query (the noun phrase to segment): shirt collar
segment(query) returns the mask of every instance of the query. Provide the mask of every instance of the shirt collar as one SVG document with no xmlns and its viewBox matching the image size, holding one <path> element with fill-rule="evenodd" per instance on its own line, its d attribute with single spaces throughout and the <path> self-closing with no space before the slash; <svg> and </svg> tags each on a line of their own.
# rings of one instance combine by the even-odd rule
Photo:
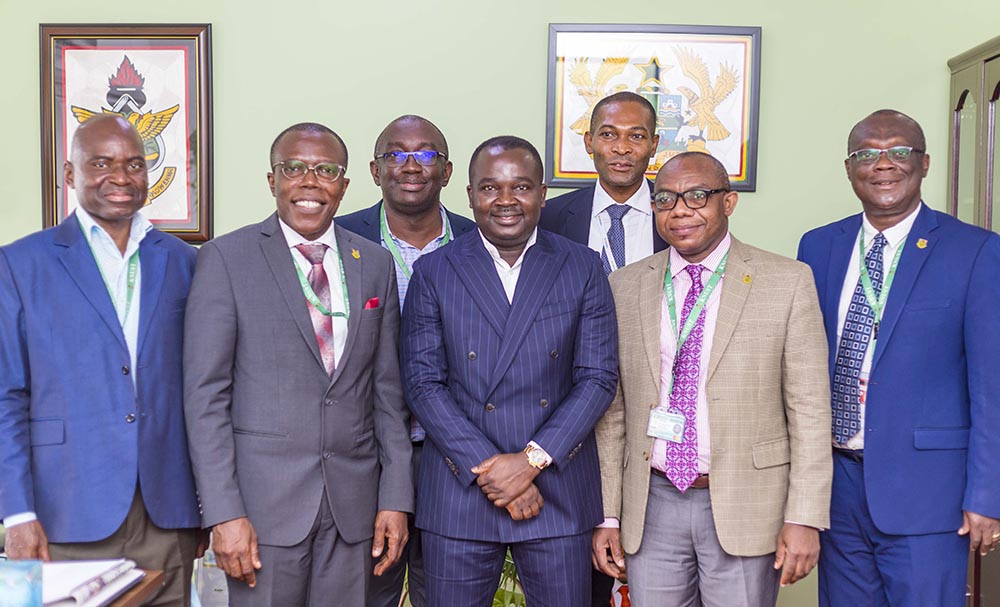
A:
<svg viewBox="0 0 1000 607">
<path fill-rule="evenodd" d="M 536 227 L 527 241 L 521 254 L 513 265 L 509 265 L 501 256 L 498 249 L 490 242 L 486 239 L 481 230 L 477 230 L 487 251 L 496 264 L 502 264 L 502 267 L 506 267 L 512 269 L 517 268 L 522 262 L 529 248 L 533 246 L 536 242 L 538 229 Z"/>
<path fill-rule="evenodd" d="M 728 230 L 724 237 L 711 253 L 697 265 L 701 265 L 710 272 L 714 272 L 718 267 L 726 253 L 730 250 L 732 240 L 731 235 Z M 675 248 L 670 247 L 670 266 L 672 279 L 682 272 L 688 265 L 693 265 L 682 257 Z"/>
<path fill-rule="evenodd" d="M 294 248 L 298 245 L 303 244 L 326 244 L 331 250 L 337 250 L 337 246 L 335 234 L 335 223 L 332 221 L 327 231 L 317 239 L 310 241 L 289 226 L 279 218 L 278 221 L 289 248 Z"/>
<path fill-rule="evenodd" d="M 645 181 L 644 181 L 637 191 L 623 204 L 629 205 L 633 210 L 629 212 L 637 211 L 645 215 L 652 215 L 649 189 Z M 592 212 L 592 217 L 596 217 L 612 204 L 618 204 L 607 192 L 599 181 L 595 187 L 595 191 Z"/>
<path fill-rule="evenodd" d="M 919 212 L 923 206 L 923 201 L 908 215 L 895 225 L 883 231 L 882 233 L 890 247 L 896 247 L 907 237 L 914 223 Z M 879 232 L 870 222 L 866 214 L 862 213 L 863 221 L 863 229 L 866 242 L 871 243 Z"/>
<path fill-rule="evenodd" d="M 448 222 L 448 218 L 444 207 L 441 205 L 439 206 L 442 223 L 441 233 L 433 240 L 439 242 L 440 242 L 448 232 L 449 223 Z M 401 239 L 394 234 L 387 220 L 386 225 L 390 235 L 397 245 L 398 246 L 415 249 L 417 248 Z M 380 210 L 380 220 L 381 222 L 381 217 L 384 212 L 384 201 L 382 202 L 383 206 Z"/>
<path fill-rule="evenodd" d="M 75 212 L 88 244 L 93 247 L 95 235 L 103 234 L 107 241 L 113 244 L 113 240 L 103 227 L 99 225 L 93 217 L 81 206 L 77 206 Z M 126 248 L 126 253 L 138 246 L 149 231 L 153 229 L 152 223 L 141 213 L 137 212 L 132 218 L 130 226 L 129 243 Z"/>
</svg>

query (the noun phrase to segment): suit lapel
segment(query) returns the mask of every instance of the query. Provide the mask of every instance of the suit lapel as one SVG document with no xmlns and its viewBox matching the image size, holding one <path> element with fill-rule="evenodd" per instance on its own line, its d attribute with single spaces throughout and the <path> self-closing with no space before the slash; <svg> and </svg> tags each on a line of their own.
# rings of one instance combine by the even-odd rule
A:
<svg viewBox="0 0 1000 607">
<path fill-rule="evenodd" d="M 938 223 L 933 211 L 921 203 L 921 207 L 905 242 L 904 246 L 879 328 L 878 337 L 872 363 L 872 370 L 876 366 L 890 339 L 906 302 L 922 267 L 931 253 L 938 239 L 935 233 Z M 923 247 L 917 247 L 917 241 L 923 241 Z M 888 272 L 888 265 L 884 270 Z"/>
<path fill-rule="evenodd" d="M 647 359 L 654 384 L 659 389 L 661 370 L 661 337 L 662 303 L 664 283 L 669 256 L 669 251 L 656 256 L 648 266 L 648 270 L 643 273 L 640 279 L 637 308 L 640 314 L 641 331 Z"/>
<path fill-rule="evenodd" d="M 858 231 L 861 227 L 861 215 L 859 214 L 842 223 L 840 232 L 834 235 L 831 243 L 829 264 L 827 269 L 824 299 L 824 322 L 828 340 L 830 368 L 834 368 L 838 346 L 837 341 L 839 309 L 841 296 L 849 264 L 857 239 Z"/>
<path fill-rule="evenodd" d="M 753 275 L 749 262 L 752 257 L 751 251 L 735 238 L 733 238 L 728 256 L 723 281 L 718 315 L 711 350 L 707 378 L 710 381 L 735 330 L 751 288 Z"/>
<path fill-rule="evenodd" d="M 577 190 L 574 199 L 567 204 L 563 213 L 565 229 L 564 236 L 573 241 L 586 245 L 589 241 L 591 218 L 596 184 L 591 186 Z"/>
<path fill-rule="evenodd" d="M 479 234 L 475 232 L 449 246 L 455 247 L 449 259 L 456 273 L 465 286 L 467 292 L 498 336 L 503 334 L 510 308 L 493 260 L 483 245 Z"/>
<path fill-rule="evenodd" d="M 63 221 L 57 229 L 56 244 L 65 248 L 58 256 L 71 278 L 117 339 L 122 347 L 127 350 L 127 344 L 109 293 L 94 256 L 82 231 L 75 214 Z"/>
<path fill-rule="evenodd" d="M 340 258 L 346 280 L 349 303 L 348 334 L 344 349 L 337 366 L 331 378 L 331 383 L 336 382 L 342 373 L 349 355 L 358 335 L 365 294 L 363 286 L 363 271 L 364 257 L 354 258 L 352 252 L 355 248 L 352 237 L 349 232 L 335 225 L 335 231 Z"/>
<path fill-rule="evenodd" d="M 556 251 L 543 231 L 538 231 L 536 243 L 526 252 L 518 279 L 513 302 L 504 327 L 497 362 L 485 394 L 491 394 L 506 373 L 533 324 L 534 319 L 549 293 L 554 282 L 564 263 L 567 253 L 563 251 Z"/>
<path fill-rule="evenodd" d="M 290 250 L 281 230 L 276 213 L 260 224 L 262 237 L 261 242 L 261 249 L 279 290 L 287 305 L 290 314 L 318 364 L 325 370 L 308 310 L 293 264 L 294 260 L 291 256 Z"/>
<path fill-rule="evenodd" d="M 156 318 L 156 311 L 159 301 L 167 266 L 167 253 L 160 244 L 163 235 L 155 230 L 148 232 L 140 244 L 141 286 L 139 313 L 140 313 L 138 331 L 137 354 L 142 352 L 145 339 L 153 319 Z"/>
</svg>

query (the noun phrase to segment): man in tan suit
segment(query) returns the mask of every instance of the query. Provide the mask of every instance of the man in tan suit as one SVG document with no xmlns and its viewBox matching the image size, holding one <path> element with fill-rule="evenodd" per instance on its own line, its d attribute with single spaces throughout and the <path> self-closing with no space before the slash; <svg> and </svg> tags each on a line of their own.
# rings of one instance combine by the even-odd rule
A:
<svg viewBox="0 0 1000 607">
<path fill-rule="evenodd" d="M 671 248 L 614 272 L 610 278 L 618 312 L 620 355 L 620 380 L 617 397 L 597 428 L 606 522 L 593 533 L 593 565 L 611 576 L 623 577 L 627 568 L 632 604 L 638 607 L 652 605 L 752 607 L 775 604 L 779 587 L 804 578 L 818 561 L 820 529 L 828 528 L 831 475 L 829 392 L 826 340 L 812 275 L 806 265 L 741 243 L 728 233 L 728 219 L 739 200 L 721 163 L 704 153 L 683 153 L 666 162 L 656 177 L 653 198 L 656 227 Z"/>
</svg>

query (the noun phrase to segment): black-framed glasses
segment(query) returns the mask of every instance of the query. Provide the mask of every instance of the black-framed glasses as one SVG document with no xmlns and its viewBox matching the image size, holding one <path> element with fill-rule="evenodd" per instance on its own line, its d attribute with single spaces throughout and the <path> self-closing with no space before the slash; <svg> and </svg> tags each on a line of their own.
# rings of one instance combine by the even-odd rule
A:
<svg viewBox="0 0 1000 607">
<path fill-rule="evenodd" d="M 386 152 L 380 155 L 375 156 L 375 160 L 383 160 L 386 164 L 396 166 L 403 166 L 411 156 L 418 164 L 424 166 L 431 166 L 440 158 L 447 160 L 447 155 L 441 152 L 430 150 L 421 150 L 412 152 L 396 151 Z"/>
<path fill-rule="evenodd" d="M 661 190 L 654 193 L 652 199 L 653 203 L 658 210 L 667 211 L 672 210 L 676 205 L 678 200 L 682 199 L 687 207 L 693 210 L 705 207 L 710 197 L 715 194 L 723 192 L 729 192 L 729 188 L 719 188 L 710 190 L 698 189 L 694 189 L 683 192 L 675 192 L 668 190 Z"/>
<path fill-rule="evenodd" d="M 272 170 L 279 167 L 281 172 L 285 178 L 293 181 L 302 179 L 312 170 L 319 180 L 327 182 L 336 182 L 345 172 L 347 168 L 335 163 L 321 163 L 311 166 L 299 160 L 288 160 L 279 162 L 273 165 Z"/>
<path fill-rule="evenodd" d="M 848 158 L 860 164 L 869 164 L 876 163 L 884 152 L 892 163 L 903 163 L 908 161 L 914 153 L 924 153 L 924 150 L 910 146 L 895 146 L 887 149 L 882 149 L 872 148 L 862 149 L 849 153 Z"/>
</svg>

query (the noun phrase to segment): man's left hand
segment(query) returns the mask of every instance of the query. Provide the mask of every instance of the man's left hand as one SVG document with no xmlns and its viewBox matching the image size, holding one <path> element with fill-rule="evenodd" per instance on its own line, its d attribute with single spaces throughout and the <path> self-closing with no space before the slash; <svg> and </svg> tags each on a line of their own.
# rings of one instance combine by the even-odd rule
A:
<svg viewBox="0 0 1000 607">
<path fill-rule="evenodd" d="M 196 536 L 198 541 L 195 558 L 197 559 L 202 558 L 210 545 L 211 535 L 211 529 L 196 529 Z"/>
<path fill-rule="evenodd" d="M 1000 543 L 1000 519 L 993 518 L 968 511 L 963 511 L 963 524 L 958 531 L 958 535 L 968 535 L 970 540 L 970 551 L 974 552 L 978 549 L 981 556 L 985 556 L 997 548 L 998 543 Z"/>
<path fill-rule="evenodd" d="M 782 570 L 780 582 L 781 587 L 790 585 L 806 577 L 817 564 L 820 550 L 819 531 L 811 527 L 790 523 L 785 523 L 777 539 L 776 556 L 773 568 Z"/>
<path fill-rule="evenodd" d="M 526 491 L 540 471 L 529 463 L 526 455 L 522 451 L 517 453 L 499 454 L 489 458 L 471 469 L 473 473 L 478 475 L 477 482 L 483 492 L 497 507 L 504 508 L 512 501 Z"/>
<path fill-rule="evenodd" d="M 373 559 L 382 558 L 375 564 L 374 575 L 380 576 L 400 560 L 405 546 L 408 540 L 408 514 L 404 512 L 381 510 L 376 514 L 372 553 Z"/>
</svg>

